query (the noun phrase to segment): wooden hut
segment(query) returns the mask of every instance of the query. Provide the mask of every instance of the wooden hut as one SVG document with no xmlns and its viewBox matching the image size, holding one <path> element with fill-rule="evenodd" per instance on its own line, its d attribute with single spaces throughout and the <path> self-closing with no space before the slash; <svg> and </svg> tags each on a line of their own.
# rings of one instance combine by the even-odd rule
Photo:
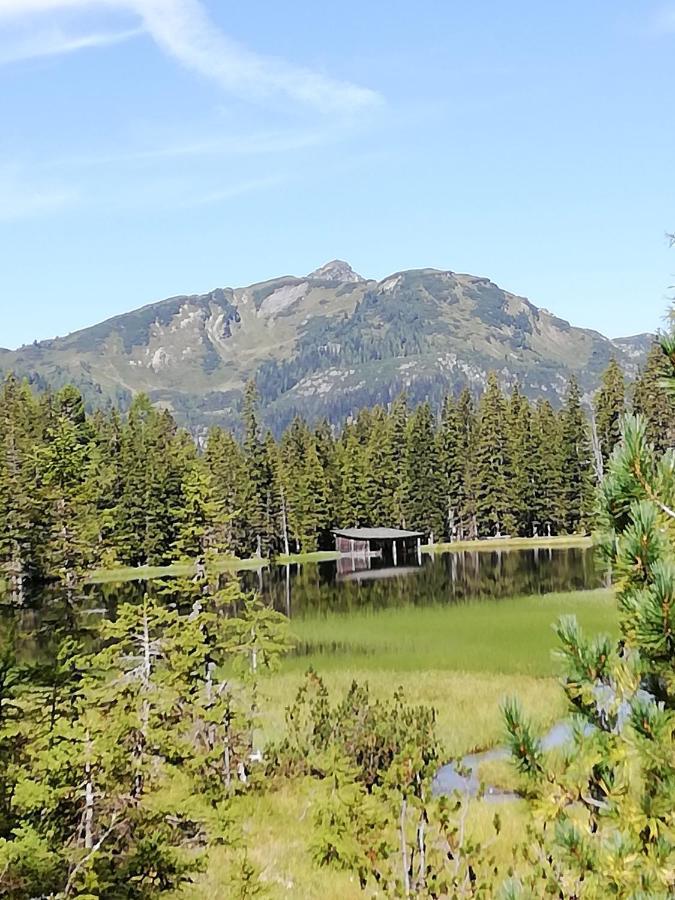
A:
<svg viewBox="0 0 675 900">
<path fill-rule="evenodd" d="M 370 558 L 372 556 L 381 556 L 385 552 L 390 555 L 396 566 L 399 556 L 414 552 L 420 562 L 422 532 L 412 531 L 390 528 L 350 528 L 333 530 L 336 543 L 336 550 L 345 556 Z"/>
</svg>

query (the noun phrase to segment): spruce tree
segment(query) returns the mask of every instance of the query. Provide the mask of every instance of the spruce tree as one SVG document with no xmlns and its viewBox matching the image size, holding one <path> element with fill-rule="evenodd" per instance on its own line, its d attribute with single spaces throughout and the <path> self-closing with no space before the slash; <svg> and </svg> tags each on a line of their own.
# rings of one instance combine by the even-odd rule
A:
<svg viewBox="0 0 675 900">
<path fill-rule="evenodd" d="M 439 464 L 444 498 L 445 516 L 444 535 L 450 540 L 457 539 L 460 533 L 462 516 L 463 494 L 466 459 L 464 449 L 461 418 L 456 404 L 451 396 L 447 396 L 443 404 L 440 422 L 437 433 L 437 456 Z"/>
<path fill-rule="evenodd" d="M 296 418 L 284 436 L 282 448 L 284 494 L 286 499 L 288 527 L 295 541 L 298 551 L 311 552 L 317 549 L 319 540 L 330 522 L 328 507 L 328 485 L 319 459 L 314 435 L 302 419 Z"/>
<path fill-rule="evenodd" d="M 634 413 L 640 416 L 646 424 L 648 438 L 654 445 L 658 452 L 663 453 L 669 448 L 675 446 L 675 400 L 664 386 L 664 379 L 668 378 L 670 372 L 668 359 L 660 343 L 656 342 L 651 347 L 645 365 L 641 371 L 634 386 L 632 407 Z"/>
<path fill-rule="evenodd" d="M 172 511 L 179 507 L 181 488 L 190 457 L 194 457 L 196 451 L 192 442 L 178 433 L 175 423 L 169 413 L 155 410 L 145 395 L 138 395 L 132 403 L 127 420 L 122 430 L 120 452 L 120 472 L 123 484 L 115 515 L 115 547 L 119 560 L 132 565 L 170 563 L 172 548 L 176 539 L 176 524 Z"/>
<path fill-rule="evenodd" d="M 342 436 L 339 446 L 340 492 L 341 507 L 338 522 L 341 527 L 360 526 L 368 524 L 368 477 L 366 449 L 359 441 L 356 435 L 351 428 L 346 428 Z"/>
<path fill-rule="evenodd" d="M 97 483 L 96 448 L 92 438 L 92 433 L 85 420 L 81 397 L 70 388 L 56 396 L 56 410 L 46 431 L 44 443 L 38 450 L 36 460 L 38 479 L 37 487 L 44 512 L 44 545 L 42 551 L 43 570 L 48 580 L 55 583 L 64 598 L 71 604 L 75 598 L 74 593 L 84 574 L 95 559 L 96 538 L 100 531 L 97 521 Z"/>
<path fill-rule="evenodd" d="M 621 422 L 625 411 L 625 385 L 623 373 L 615 358 L 612 358 L 607 368 L 602 375 L 601 384 L 594 400 L 594 420 L 603 468 L 606 469 L 611 453 L 621 437 Z"/>
<path fill-rule="evenodd" d="M 408 471 L 406 465 L 406 452 L 407 430 L 409 414 L 407 394 L 403 393 L 395 399 L 390 412 L 392 459 L 393 472 L 395 479 L 394 510 L 396 519 L 395 523 L 397 527 L 405 527 L 404 501 L 408 490 Z"/>
<path fill-rule="evenodd" d="M 533 527 L 539 535 L 555 535 L 564 530 L 564 518 L 563 485 L 564 481 L 561 430 L 561 422 L 548 400 L 540 400 L 536 405 L 532 418 L 532 438 L 533 442 L 532 459 L 533 492 L 531 497 L 532 507 L 531 512 Z"/>
<path fill-rule="evenodd" d="M 404 500 L 404 509 L 407 528 L 424 532 L 431 540 L 443 535 L 446 518 L 445 496 L 443 476 L 438 460 L 434 417 L 429 403 L 423 403 L 415 411 L 408 421 L 406 440 L 406 492 Z"/>
<path fill-rule="evenodd" d="M 573 719 L 570 743 L 558 757 L 545 756 L 544 746 L 515 703 L 504 708 L 513 757 L 538 812 L 509 896 L 664 898 L 675 895 L 675 676 L 675 536 L 675 457 L 671 449 L 662 455 L 650 442 L 647 421 L 629 416 L 624 420 L 622 440 L 611 458 L 601 489 L 603 551 L 615 577 L 621 639 L 618 644 L 606 635 L 586 637 L 573 618 L 562 618 L 557 627 L 565 673 L 564 685 Z M 675 385 L 675 366 L 671 365 L 671 382 Z M 675 350 L 675 340 L 665 342 Z"/>
<path fill-rule="evenodd" d="M 246 541 L 244 514 L 244 503 L 245 465 L 242 448 L 231 433 L 217 427 L 209 431 L 204 458 L 210 475 L 214 500 L 222 514 L 224 543 L 227 550 L 231 553 L 245 555 L 250 551 Z"/>
<path fill-rule="evenodd" d="M 320 463 L 323 470 L 329 498 L 329 516 L 330 520 L 328 524 L 331 527 L 337 524 L 337 513 L 341 506 L 340 491 L 341 482 L 339 469 L 337 445 L 330 423 L 324 418 L 315 429 L 314 435 L 317 454 Z"/>
<path fill-rule="evenodd" d="M 512 533 L 515 523 L 509 506 L 507 489 L 510 470 L 506 432 L 506 404 L 496 374 L 490 373 L 485 391 L 479 403 L 473 474 L 475 487 L 476 513 L 480 535 L 493 536 Z"/>
<path fill-rule="evenodd" d="M 39 575 L 39 553 L 41 542 L 41 510 L 35 494 L 35 470 L 34 457 L 35 447 L 39 442 L 38 408 L 29 389 L 13 376 L 8 376 L 0 392 L 0 520 L 3 524 L 0 530 L 0 571 L 7 580 L 11 597 L 21 605 L 25 600 L 30 580 Z"/>
<path fill-rule="evenodd" d="M 475 447 L 477 435 L 476 413 L 473 398 L 468 388 L 464 388 L 459 396 L 457 404 L 457 412 L 460 430 L 459 455 L 462 462 L 462 470 L 463 476 L 460 482 L 460 492 L 458 504 L 459 510 L 459 539 L 475 539 L 478 535 L 476 512 L 476 489 L 477 485 Z"/>
<path fill-rule="evenodd" d="M 535 470 L 536 448 L 530 404 L 516 385 L 507 406 L 506 433 L 508 453 L 507 494 L 510 513 L 514 523 L 514 532 L 522 537 L 532 536 L 539 526 L 534 517 L 535 509 Z"/>
<path fill-rule="evenodd" d="M 185 473 L 182 483 L 178 506 L 173 511 L 176 523 L 176 537 L 173 547 L 173 554 L 179 558 L 203 560 L 209 552 L 217 552 L 225 548 L 225 514 L 218 502 L 210 473 L 206 465 L 200 459 L 194 461 Z"/>
<path fill-rule="evenodd" d="M 268 550 L 267 517 L 267 500 L 271 474 L 261 430 L 259 411 L 260 398 L 255 382 L 251 381 L 245 387 L 242 415 L 244 430 L 243 452 L 244 458 L 243 509 L 250 548 L 257 556 L 261 556 Z"/>
<path fill-rule="evenodd" d="M 569 380 L 565 404 L 560 415 L 561 427 L 561 462 L 563 481 L 562 494 L 563 528 L 567 533 L 584 532 L 591 528 L 593 515 L 595 483 L 588 421 L 582 408 L 580 391 L 577 381 L 573 377 Z"/>
<path fill-rule="evenodd" d="M 396 496 L 397 485 L 393 444 L 393 437 L 391 421 L 383 409 L 378 407 L 374 412 L 371 430 L 365 451 L 366 461 L 365 483 L 367 512 L 364 524 L 379 527 L 392 527 L 397 521 Z"/>
</svg>

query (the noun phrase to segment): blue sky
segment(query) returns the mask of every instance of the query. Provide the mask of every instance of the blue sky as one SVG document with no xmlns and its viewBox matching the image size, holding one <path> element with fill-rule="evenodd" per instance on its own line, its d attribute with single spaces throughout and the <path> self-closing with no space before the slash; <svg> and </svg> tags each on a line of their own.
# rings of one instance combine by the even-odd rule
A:
<svg viewBox="0 0 675 900">
<path fill-rule="evenodd" d="M 617 0 L 552 3 L 442 0 L 347 0 L 323 7 L 303 0 L 246 0 L 0 0 L 0 346 L 10 347 L 77 329 L 166 296 L 250 283 L 284 273 L 302 274 L 335 257 L 346 258 L 361 274 L 378 278 L 398 269 L 429 266 L 482 275 L 573 322 L 617 336 L 660 326 L 675 271 L 675 252 L 666 245 L 665 230 L 675 230 L 675 4 Z"/>
</svg>

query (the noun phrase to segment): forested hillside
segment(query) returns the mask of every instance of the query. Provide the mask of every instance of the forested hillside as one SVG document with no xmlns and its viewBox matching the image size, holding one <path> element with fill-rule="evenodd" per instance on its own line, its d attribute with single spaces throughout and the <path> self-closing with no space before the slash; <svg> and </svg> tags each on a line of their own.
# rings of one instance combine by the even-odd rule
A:
<svg viewBox="0 0 675 900">
<path fill-rule="evenodd" d="M 266 556 L 331 546 L 330 529 L 335 526 L 384 525 L 419 529 L 434 541 L 502 535 L 545 535 L 587 531 L 593 522 L 595 488 L 619 435 L 619 421 L 630 393 L 632 406 L 646 415 L 651 438 L 661 447 L 672 440 L 675 419 L 672 401 L 660 386 L 664 358 L 656 346 L 636 384 L 627 392 L 622 371 L 614 360 L 607 366 L 590 419 L 575 379 L 569 382 L 562 407 L 557 411 L 546 398 L 531 403 L 517 387 L 505 396 L 493 374 L 478 400 L 466 389 L 457 396 L 447 395 L 437 416 L 428 401 L 415 406 L 402 394 L 388 407 L 365 408 L 339 432 L 324 421 L 314 428 L 297 417 L 278 439 L 261 428 L 258 393 L 253 383 L 246 388 L 241 441 L 220 427 L 211 429 L 203 451 L 167 412 L 155 409 L 145 396 L 135 398 L 127 415 L 115 410 L 87 415 L 81 395 L 72 387 L 38 395 L 12 376 L 5 381 L 0 396 L 0 516 L 5 525 L 0 535 L 0 564 L 17 597 L 30 581 L 62 580 L 66 588 L 94 566 L 156 564 L 218 552 Z"/>
<path fill-rule="evenodd" d="M 142 392 L 196 434 L 204 435 L 211 425 L 238 426 L 245 383 L 254 378 L 261 394 L 261 420 L 278 436 L 298 414 L 313 425 L 325 418 L 332 424 L 340 424 L 364 407 L 391 404 L 404 389 L 413 405 L 428 399 L 436 410 L 447 393 L 459 393 L 465 386 L 475 393 L 484 390 L 490 370 L 496 372 L 502 389 L 509 390 L 517 384 L 529 399 L 547 397 L 556 409 L 562 403 L 569 377 L 576 377 L 583 395 L 595 390 L 610 359 L 615 356 L 628 376 L 634 377 L 652 341 L 648 334 L 612 341 L 594 331 L 578 328 L 484 278 L 429 268 L 396 273 L 379 282 L 362 278 L 345 263 L 335 261 L 302 278 L 288 276 L 242 288 L 223 288 L 203 295 L 181 296 L 155 303 L 69 335 L 0 354 L 0 372 L 26 376 L 38 389 L 57 389 L 72 383 L 82 392 L 87 409 L 129 408 L 132 398 Z"/>
</svg>

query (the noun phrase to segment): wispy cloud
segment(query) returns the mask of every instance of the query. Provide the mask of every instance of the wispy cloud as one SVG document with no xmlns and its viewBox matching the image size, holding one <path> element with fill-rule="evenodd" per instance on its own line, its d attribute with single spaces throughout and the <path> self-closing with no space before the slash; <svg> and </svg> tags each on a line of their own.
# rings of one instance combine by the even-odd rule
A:
<svg viewBox="0 0 675 900">
<path fill-rule="evenodd" d="M 25 219 L 60 211 L 76 202 L 79 196 L 72 188 L 49 185 L 41 185 L 33 184 L 26 180 L 15 167 L 6 166 L 0 169 L 0 221 L 7 222 Z"/>
<path fill-rule="evenodd" d="M 145 32 L 142 28 L 113 32 L 98 32 L 79 35 L 68 34 L 59 28 L 54 28 L 38 33 L 22 37 L 4 46 L 0 44 L 0 65 L 44 57 L 63 55 L 90 48 L 94 48 L 117 44 L 138 36 Z"/>
<path fill-rule="evenodd" d="M 178 160 L 199 157 L 247 157 L 293 153 L 325 144 L 333 137 L 340 137 L 329 131 L 304 131 L 272 132 L 264 131 L 259 133 L 231 135 L 191 141 L 178 141 L 174 143 L 163 143 L 143 149 L 114 152 L 80 154 L 50 159 L 42 163 L 42 168 L 50 169 L 93 168 L 101 166 L 152 163 L 164 160 Z"/>
<path fill-rule="evenodd" d="M 19 20 L 29 15 L 87 8 L 114 8 L 136 14 L 157 45 L 185 67 L 217 82 L 227 92 L 251 98 L 262 99 L 283 95 L 326 112 L 349 112 L 376 104 L 382 99 L 374 90 L 338 80 L 308 68 L 301 67 L 281 59 L 259 54 L 237 43 L 215 26 L 200 0 L 0 0 L 0 18 Z"/>
</svg>

